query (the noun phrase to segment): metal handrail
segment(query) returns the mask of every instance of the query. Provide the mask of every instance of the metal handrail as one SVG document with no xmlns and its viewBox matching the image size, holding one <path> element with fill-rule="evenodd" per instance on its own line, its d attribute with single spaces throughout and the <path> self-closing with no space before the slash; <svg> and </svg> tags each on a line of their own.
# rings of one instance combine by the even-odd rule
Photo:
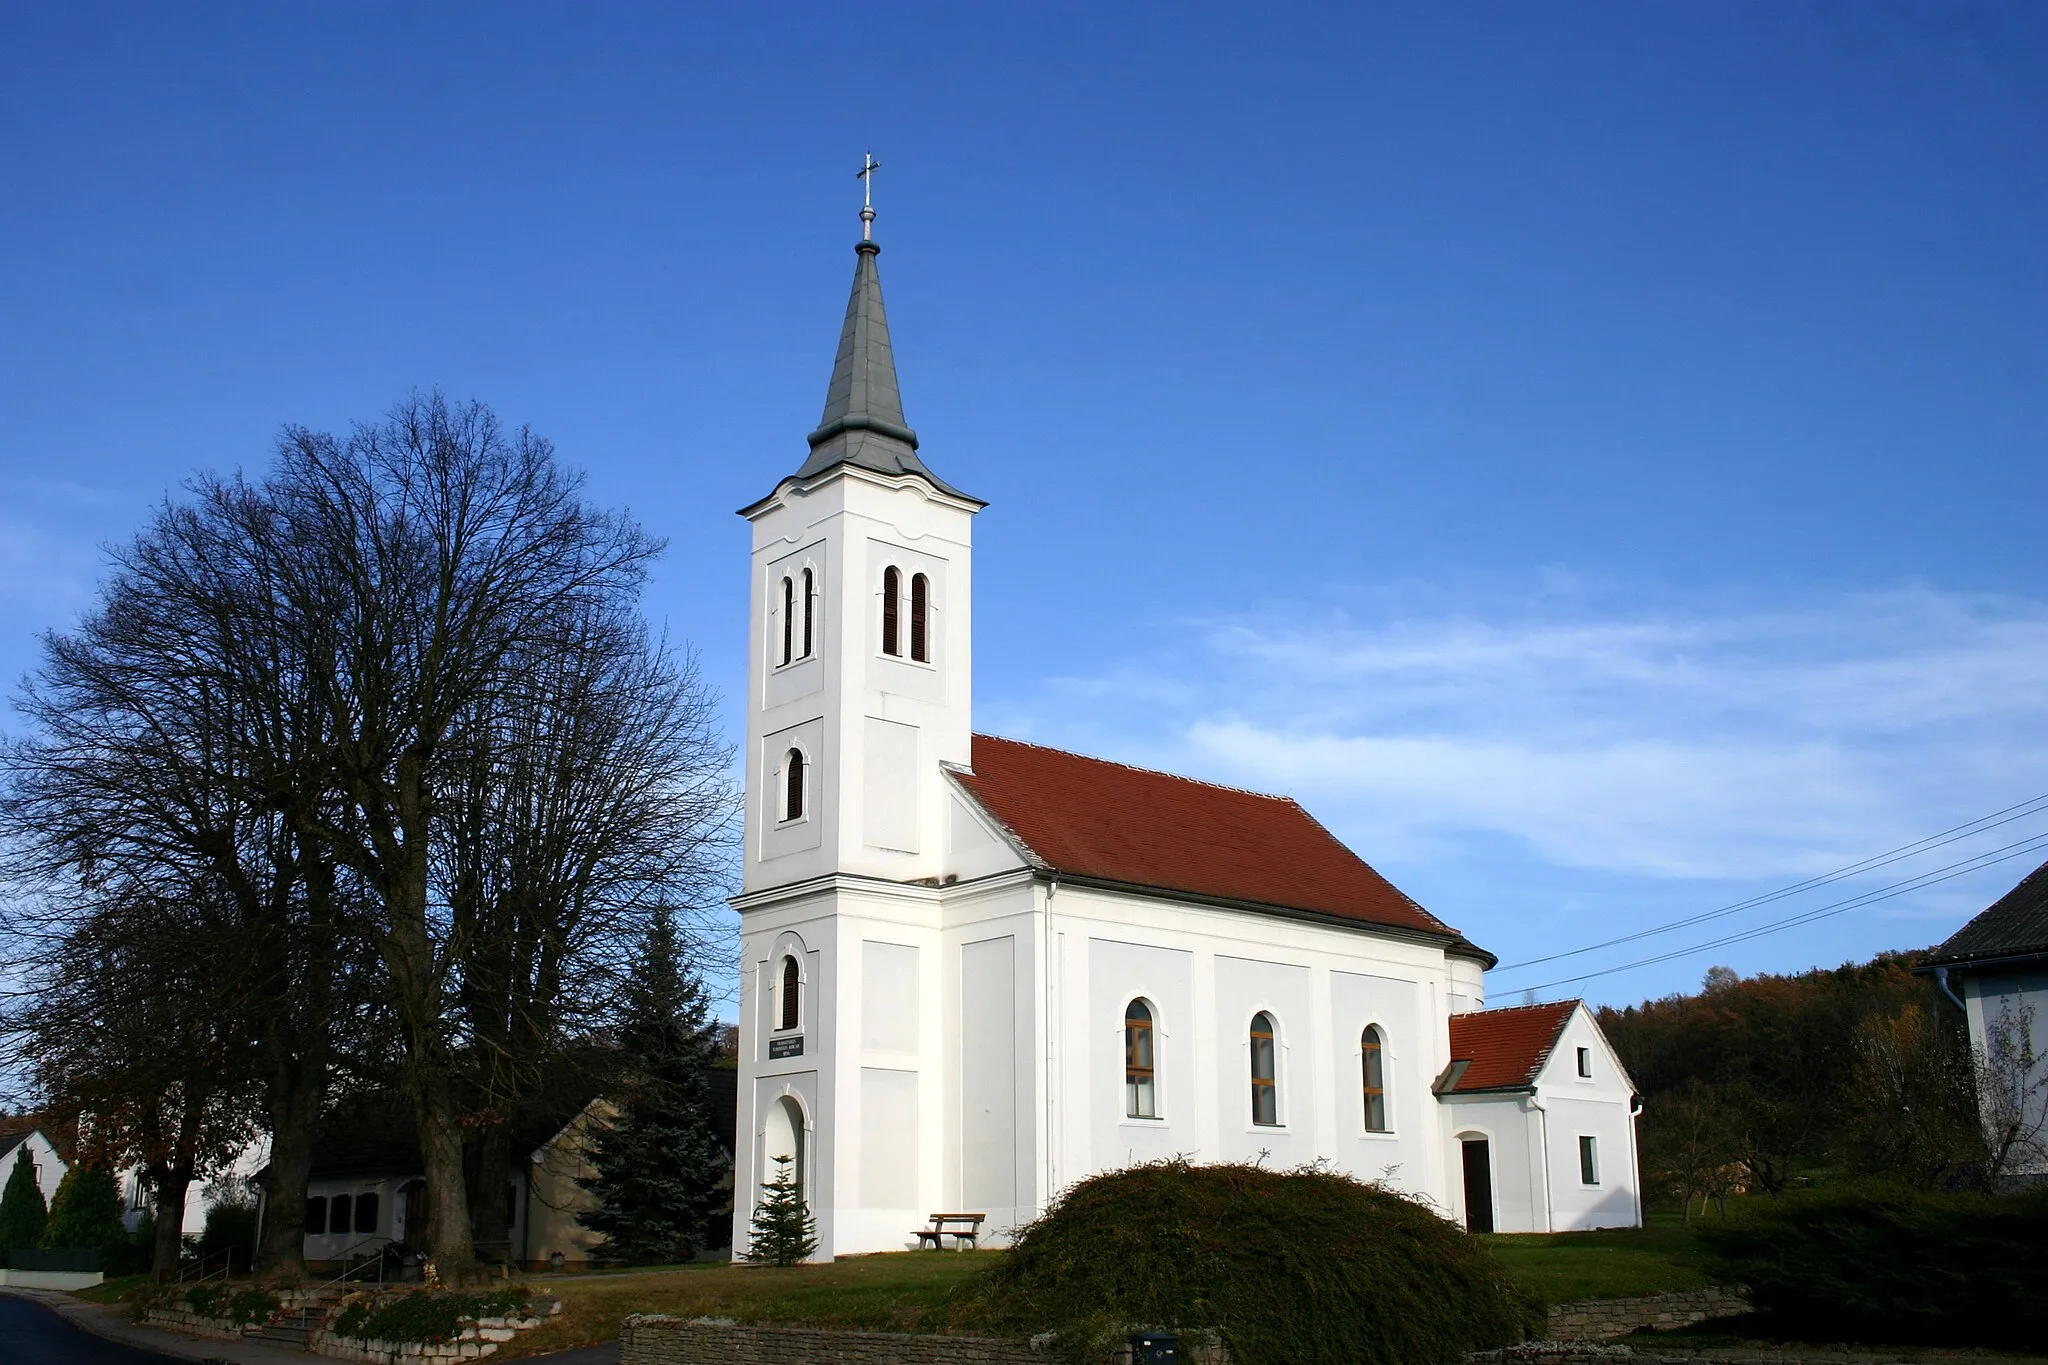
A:
<svg viewBox="0 0 2048 1365">
<path fill-rule="evenodd" d="M 381 1286 L 384 1282 L 385 1251 L 393 1244 L 393 1239 L 387 1236 L 374 1235 L 360 1240 L 343 1251 L 338 1259 L 344 1263 L 344 1269 L 337 1275 L 322 1283 L 321 1288 L 327 1288 L 347 1283 L 373 1265 L 377 1271 L 374 1283 Z M 376 1255 L 366 1257 L 352 1266 L 346 1264 L 350 1255 L 372 1243 L 378 1243 Z"/>
<path fill-rule="evenodd" d="M 230 1278 L 232 1271 L 233 1246 L 200 1256 L 196 1261 L 180 1262 L 172 1283 L 183 1284 L 189 1280 L 195 1283 L 202 1283 L 217 1276 L 223 1279 Z M 221 1268 L 216 1272 L 207 1268 L 216 1257 L 221 1260 Z"/>
</svg>

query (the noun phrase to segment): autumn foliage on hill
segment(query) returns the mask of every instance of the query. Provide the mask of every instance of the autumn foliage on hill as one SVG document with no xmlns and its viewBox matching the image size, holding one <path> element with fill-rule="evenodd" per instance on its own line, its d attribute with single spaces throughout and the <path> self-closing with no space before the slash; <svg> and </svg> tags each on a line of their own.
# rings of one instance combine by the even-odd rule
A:
<svg viewBox="0 0 2048 1365">
<path fill-rule="evenodd" d="M 1929 978 L 1912 972 L 1920 954 L 1906 953 L 1804 974 L 1739 977 L 1727 968 L 1710 969 L 1701 991 L 1599 1012 L 1599 1018 L 1645 1098 L 1641 1127 L 1644 1175 L 1661 1195 L 1674 1200 L 1711 1201 L 1744 1191 L 1774 1195 L 1815 1175 L 1896 1180 L 1920 1186 L 1987 1185 L 1991 1177 L 1974 1103 L 1972 1059 L 1961 1013 Z"/>
</svg>

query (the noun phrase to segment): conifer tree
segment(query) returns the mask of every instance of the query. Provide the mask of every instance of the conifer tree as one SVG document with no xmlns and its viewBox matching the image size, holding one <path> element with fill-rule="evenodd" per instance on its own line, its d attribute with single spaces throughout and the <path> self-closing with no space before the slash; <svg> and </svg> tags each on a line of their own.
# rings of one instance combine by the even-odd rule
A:
<svg viewBox="0 0 2048 1365">
<path fill-rule="evenodd" d="M 112 1174 L 104 1168 L 79 1163 L 66 1172 L 52 1201 L 40 1243 L 45 1248 L 94 1248 L 117 1255 L 129 1245 L 129 1238 L 123 1223 L 119 1190 Z"/>
<path fill-rule="evenodd" d="M 47 1218 L 47 1208 L 36 1177 L 28 1146 L 24 1140 L 0 1198 L 0 1258 L 10 1250 L 32 1248 L 38 1246 Z"/>
<path fill-rule="evenodd" d="M 598 1255 L 605 1259 L 645 1263 L 687 1261 L 702 1247 L 722 1244 L 713 1227 L 726 1202 L 720 1186 L 731 1164 L 713 1128 L 708 1071 L 719 1056 L 718 1029 L 708 1018 L 708 1005 L 700 980 L 682 959 L 672 913 L 664 907 L 653 916 L 626 988 L 625 1016 L 618 1035 L 624 1074 L 615 1102 L 617 1117 L 599 1133 L 590 1157 L 596 1176 L 581 1183 L 597 1198 L 599 1207 L 580 1216 L 581 1223 L 609 1239 Z"/>
<path fill-rule="evenodd" d="M 790 1267 L 808 1258 L 816 1249 L 815 1222 L 793 1173 L 791 1157 L 783 1155 L 773 1158 L 777 1165 L 775 1178 L 762 1187 L 766 1197 L 757 1205 L 751 1224 L 747 1259 L 760 1263 Z"/>
</svg>

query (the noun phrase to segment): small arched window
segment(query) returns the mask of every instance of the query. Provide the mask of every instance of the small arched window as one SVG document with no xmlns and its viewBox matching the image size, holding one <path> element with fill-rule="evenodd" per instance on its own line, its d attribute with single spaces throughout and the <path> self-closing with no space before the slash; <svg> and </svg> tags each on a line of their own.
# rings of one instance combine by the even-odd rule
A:
<svg viewBox="0 0 2048 1365">
<path fill-rule="evenodd" d="M 786 665 L 792 661 L 792 640 L 795 618 L 795 586 L 792 579 L 785 576 L 781 581 L 782 594 L 780 663 Z"/>
<path fill-rule="evenodd" d="M 1154 1021 L 1151 1009 L 1142 999 L 1134 999 L 1128 1004 L 1125 1018 L 1126 1066 L 1126 1114 L 1133 1118 L 1157 1118 L 1154 1054 Z"/>
<path fill-rule="evenodd" d="M 802 657 L 807 658 L 812 655 L 814 646 L 814 614 L 816 597 L 813 571 L 806 567 L 802 572 L 801 590 L 802 594 Z"/>
<path fill-rule="evenodd" d="M 788 820 L 802 819 L 805 811 L 805 795 L 806 765 L 804 757 L 800 750 L 791 747 L 785 758 L 785 795 L 783 819 Z"/>
<path fill-rule="evenodd" d="M 930 662 L 928 622 L 929 618 L 929 583 L 926 575 L 919 573 L 912 576 L 910 593 L 911 607 L 910 651 L 912 660 L 919 662 Z"/>
<path fill-rule="evenodd" d="M 1253 1124 L 1264 1126 L 1278 1126 L 1275 1039 L 1275 1021 L 1266 1012 L 1259 1012 L 1252 1020 L 1249 1033 L 1252 1113 Z"/>
<path fill-rule="evenodd" d="M 782 962 L 780 1007 L 778 1030 L 791 1030 L 797 1028 L 800 1022 L 801 982 L 799 965 L 794 955 L 786 955 Z"/>
<path fill-rule="evenodd" d="M 1383 1132 L 1388 1130 L 1384 1077 L 1384 1038 L 1378 1026 L 1368 1026 L 1363 1032 L 1361 1042 L 1363 1110 L 1364 1126 L 1367 1131 Z"/>
<path fill-rule="evenodd" d="M 900 657 L 899 604 L 901 584 L 900 570 L 893 566 L 885 568 L 883 578 L 882 601 L 882 650 L 887 655 Z"/>
</svg>

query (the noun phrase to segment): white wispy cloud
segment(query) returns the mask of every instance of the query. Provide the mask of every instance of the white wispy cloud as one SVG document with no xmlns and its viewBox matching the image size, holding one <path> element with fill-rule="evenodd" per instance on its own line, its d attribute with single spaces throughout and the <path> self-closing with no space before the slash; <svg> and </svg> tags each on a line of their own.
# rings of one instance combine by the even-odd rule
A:
<svg viewBox="0 0 2048 1365">
<path fill-rule="evenodd" d="M 1058 703 L 1016 706 L 1025 727 L 1047 739 L 1300 797 L 1357 845 L 1408 862 L 1459 856 L 1477 840 L 1515 840 L 1537 860 L 1567 868 L 1662 878 L 1806 877 L 2048 788 L 2048 605 L 1912 589 L 1767 609 L 1605 609 L 1589 594 L 1562 589 L 1532 602 L 1422 604 L 1379 593 L 1371 613 L 1319 611 L 1281 602 L 1242 617 L 1179 623 L 1161 634 L 1153 657 L 1048 685 Z"/>
</svg>

